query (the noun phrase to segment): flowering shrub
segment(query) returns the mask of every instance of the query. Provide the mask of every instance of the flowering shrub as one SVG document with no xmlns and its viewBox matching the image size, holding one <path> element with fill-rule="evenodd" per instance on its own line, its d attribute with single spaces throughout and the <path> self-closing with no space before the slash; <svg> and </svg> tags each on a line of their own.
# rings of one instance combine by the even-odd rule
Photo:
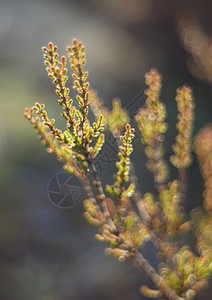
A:
<svg viewBox="0 0 212 300">
<path fill-rule="evenodd" d="M 50 153 L 54 153 L 63 164 L 66 171 L 76 176 L 82 181 L 86 194 L 84 202 L 85 211 L 84 216 L 92 224 L 98 227 L 97 239 L 108 244 L 105 252 L 122 262 L 129 260 L 148 275 L 156 286 L 155 291 L 143 285 L 140 290 L 145 295 L 151 298 L 166 298 L 171 300 L 190 299 L 194 297 L 198 291 L 206 286 L 212 269 L 212 203 L 211 199 L 212 173 L 212 126 L 207 127 L 200 132 L 195 140 L 194 147 L 198 157 L 205 182 L 204 205 L 204 210 L 196 209 L 192 212 L 192 220 L 189 220 L 184 210 L 184 205 L 186 190 L 186 171 L 192 162 L 192 135 L 194 115 L 194 103 L 191 89 L 186 86 L 177 89 L 178 122 L 177 127 L 178 132 L 170 161 L 178 170 L 179 177 L 171 182 L 169 178 L 169 166 L 164 157 L 165 150 L 163 145 L 167 129 L 166 118 L 166 106 L 159 100 L 162 83 L 161 75 L 153 68 L 146 76 L 146 83 L 148 88 L 145 92 L 147 99 L 144 107 L 140 108 L 135 118 L 142 136 L 142 143 L 146 144 L 145 153 L 148 159 L 147 167 L 152 174 L 155 188 L 153 192 L 142 195 L 138 188 L 138 182 L 130 157 L 133 150 L 132 143 L 134 136 L 134 130 L 129 123 L 129 117 L 126 111 L 122 109 L 120 101 L 116 99 L 113 103 L 112 112 L 105 108 L 95 91 L 90 88 L 87 80 L 88 74 L 84 69 L 86 61 L 85 56 L 85 47 L 75 39 L 72 46 L 67 49 L 70 65 L 73 71 L 74 87 L 77 93 L 78 108 L 74 106 L 70 94 L 70 90 L 66 84 L 68 79 L 66 57 L 59 58 L 57 47 L 50 43 L 43 48 L 46 68 L 49 76 L 52 80 L 59 98 L 58 102 L 63 108 L 62 115 L 67 122 L 66 130 L 62 131 L 55 127 L 55 120 L 48 117 L 44 104 L 36 103 L 34 107 L 25 109 L 25 115 L 35 129 Z M 94 160 L 101 150 L 105 140 L 105 130 L 110 130 L 116 139 L 119 146 L 117 172 L 114 176 L 114 184 L 104 187 L 99 177 Z M 142 246 L 149 240 L 157 249 L 160 262 L 156 271 L 142 255 Z M 195 229 L 197 242 L 198 254 L 194 253 L 190 247 L 182 242 L 182 236 L 193 228 Z M 88 118 L 89 106 L 97 120 L 91 124 Z M 92 183 L 88 178 L 89 172 L 92 177 Z"/>
</svg>

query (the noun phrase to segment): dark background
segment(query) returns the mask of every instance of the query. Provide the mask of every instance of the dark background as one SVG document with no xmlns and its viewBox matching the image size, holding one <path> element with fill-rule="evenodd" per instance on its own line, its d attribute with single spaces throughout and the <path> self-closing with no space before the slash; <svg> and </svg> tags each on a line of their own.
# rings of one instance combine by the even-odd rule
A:
<svg viewBox="0 0 212 300">
<path fill-rule="evenodd" d="M 117 0 L 42 1 L 25 0 L 0 0 L 0 167 L 0 188 L 1 192 L 0 229 L 0 299 L 9 300 L 88 300 L 92 299 L 119 300 L 131 300 L 146 299 L 138 293 L 141 284 L 149 284 L 148 279 L 127 263 L 121 264 L 110 257 L 104 256 L 104 245 L 99 244 L 94 237 L 96 230 L 84 220 L 82 202 L 70 209 L 59 209 L 50 202 L 47 193 L 48 185 L 52 178 L 62 170 L 62 166 L 53 155 L 49 155 L 41 144 L 31 126 L 23 117 L 24 106 L 30 107 L 37 101 L 45 103 L 49 112 L 49 116 L 57 119 L 58 126 L 64 126 L 52 84 L 46 74 L 43 62 L 41 47 L 51 41 L 58 45 L 60 54 L 64 54 L 66 46 L 70 45 L 73 38 L 81 39 L 86 47 L 90 84 L 98 91 L 106 106 L 111 107 L 112 98 L 118 97 L 122 100 L 123 106 L 127 107 L 145 86 L 144 75 L 152 67 L 157 68 L 163 77 L 162 99 L 167 104 L 169 128 L 166 141 L 167 155 L 171 155 L 171 145 L 174 141 L 177 110 L 175 100 L 176 87 L 187 84 L 193 88 L 196 106 L 195 133 L 205 124 L 212 120 L 211 64 L 212 60 L 211 42 L 212 38 L 212 6 L 209 1 Z M 189 170 L 189 190 L 186 205 L 187 211 L 202 203 L 203 182 L 195 159 L 194 164 Z M 137 138 L 133 155 L 142 192 L 151 191 L 151 175 L 146 170 L 143 149 Z M 115 169 L 114 162 L 117 158 L 115 153 L 109 146 L 104 150 L 110 160 L 110 164 L 104 162 L 102 174 L 104 184 L 111 180 Z M 155 266 L 157 262 L 154 249 L 147 244 L 143 251 L 144 255 Z M 210 299 L 211 287 L 199 295 L 197 299 Z M 177 172 L 172 168 L 172 179 Z M 188 237 L 188 243 L 193 241 Z"/>
</svg>

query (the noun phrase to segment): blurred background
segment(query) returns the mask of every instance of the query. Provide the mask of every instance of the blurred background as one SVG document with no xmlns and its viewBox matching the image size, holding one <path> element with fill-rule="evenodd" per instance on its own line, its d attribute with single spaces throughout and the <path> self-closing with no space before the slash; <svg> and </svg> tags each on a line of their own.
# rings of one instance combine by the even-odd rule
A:
<svg viewBox="0 0 212 300">
<path fill-rule="evenodd" d="M 52 178 L 62 170 L 62 166 L 53 155 L 48 154 L 30 125 L 23 116 L 24 107 L 30 107 L 37 101 L 45 103 L 50 117 L 55 117 L 59 126 L 64 126 L 52 84 L 45 71 L 41 48 L 50 41 L 58 45 L 60 54 L 65 54 L 65 50 L 74 38 L 80 39 L 86 45 L 87 61 L 87 68 L 90 74 L 90 82 L 93 88 L 97 89 L 106 106 L 111 107 L 111 102 L 114 97 L 120 97 L 124 107 L 128 107 L 139 93 L 145 89 L 144 74 L 152 67 L 157 68 L 163 77 L 163 89 L 161 97 L 167 106 L 169 127 L 166 144 L 167 148 L 167 155 L 171 155 L 171 145 L 174 141 L 177 110 L 175 100 L 176 87 L 189 84 L 193 89 L 196 105 L 195 134 L 204 125 L 212 120 L 212 1 L 189 0 L 185 1 L 165 0 L 36 0 L 0 0 L 0 167 L 0 196 L 0 299 L 9 300 L 88 300 L 92 299 L 131 300 L 147 299 L 139 294 L 140 284 L 150 284 L 148 278 L 128 263 L 122 264 L 103 254 L 105 246 L 96 241 L 94 237 L 96 230 L 84 220 L 82 202 L 70 209 L 61 209 L 53 205 L 48 198 L 48 185 Z M 188 212 L 193 208 L 202 204 L 203 183 L 196 160 L 189 170 L 189 184 L 186 208 Z M 133 155 L 142 192 L 151 191 L 151 176 L 145 167 L 146 161 L 143 152 L 143 147 L 137 138 Z M 103 168 L 102 179 L 105 184 L 115 170 L 114 161 L 117 157 L 114 151 L 108 149 L 110 164 Z M 154 249 L 147 244 L 143 250 L 144 255 L 155 266 L 157 262 Z M 211 286 L 195 299 L 210 299 Z M 172 178 L 176 175 L 176 170 L 172 169 Z M 192 238 L 188 237 L 188 243 L 193 243 Z"/>
</svg>

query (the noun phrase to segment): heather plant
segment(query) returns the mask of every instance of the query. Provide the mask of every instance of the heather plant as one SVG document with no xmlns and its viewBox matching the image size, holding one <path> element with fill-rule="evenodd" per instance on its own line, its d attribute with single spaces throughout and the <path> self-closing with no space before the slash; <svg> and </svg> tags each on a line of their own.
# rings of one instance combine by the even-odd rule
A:
<svg viewBox="0 0 212 300">
<path fill-rule="evenodd" d="M 168 127 L 166 121 L 166 108 L 160 99 L 160 95 L 162 84 L 162 76 L 154 69 L 145 75 L 147 84 L 145 105 L 139 109 L 135 118 L 141 133 L 141 140 L 145 147 L 145 153 L 148 159 L 147 167 L 152 174 L 154 185 L 154 191 L 142 195 L 138 187 L 138 181 L 130 156 L 133 150 L 132 142 L 134 137 L 134 130 L 129 123 L 128 113 L 122 108 L 120 100 L 114 99 L 112 111 L 105 107 L 95 91 L 90 88 L 87 80 L 88 72 L 84 70 L 86 61 L 85 56 L 85 47 L 75 39 L 72 46 L 67 48 L 68 56 L 74 81 L 73 89 L 77 92 L 76 99 L 79 107 L 74 106 L 70 94 L 70 90 L 67 86 L 67 60 L 65 56 L 59 57 L 56 46 L 51 42 L 43 49 L 47 73 L 52 80 L 58 96 L 58 102 L 63 108 L 62 116 L 66 119 L 66 130 L 62 131 L 55 127 L 55 120 L 48 117 L 44 104 L 37 103 L 31 108 L 26 108 L 25 115 L 37 132 L 41 140 L 47 148 L 47 152 L 54 153 L 63 164 L 64 169 L 77 177 L 82 181 L 86 195 L 84 202 L 85 211 L 84 215 L 87 220 L 98 228 L 97 238 L 100 242 L 104 242 L 108 245 L 105 252 L 122 262 L 129 260 L 139 269 L 146 273 L 155 285 L 155 290 L 143 285 L 140 289 L 141 293 L 150 298 L 176 300 L 193 298 L 197 292 L 206 287 L 212 268 L 212 206 L 211 202 L 212 170 L 212 127 L 208 126 L 199 133 L 195 140 L 194 146 L 205 181 L 204 208 L 193 210 L 191 219 L 185 214 L 184 205 L 186 194 L 186 188 L 187 168 L 192 164 L 192 137 L 194 114 L 194 103 L 191 89 L 187 85 L 177 89 L 176 99 L 178 110 L 177 136 L 170 161 L 178 170 L 178 178 L 170 180 L 170 167 L 165 158 L 164 139 Z M 104 187 L 99 177 L 95 164 L 95 159 L 104 146 L 106 129 L 110 131 L 117 140 L 119 148 L 116 174 L 114 176 L 114 183 Z M 147 241 L 151 242 L 156 249 L 159 261 L 158 266 L 155 270 L 142 254 L 142 248 Z M 184 234 L 192 229 L 196 237 L 197 250 L 192 250 L 190 246 L 185 244 Z M 88 117 L 89 106 L 97 120 L 92 124 Z"/>
</svg>

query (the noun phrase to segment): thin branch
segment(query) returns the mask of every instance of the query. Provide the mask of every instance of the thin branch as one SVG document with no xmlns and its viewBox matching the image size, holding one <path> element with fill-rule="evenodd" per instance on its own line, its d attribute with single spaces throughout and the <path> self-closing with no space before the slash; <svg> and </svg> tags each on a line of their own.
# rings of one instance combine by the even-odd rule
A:
<svg viewBox="0 0 212 300">
<path fill-rule="evenodd" d="M 150 277 L 152 281 L 163 294 L 170 300 L 184 300 L 184 299 L 178 296 L 173 290 L 168 287 L 167 288 L 167 283 L 165 283 L 163 278 L 162 278 L 142 255 L 141 253 L 137 251 L 134 256 L 133 261 L 134 263 L 137 268 L 143 271 Z"/>
<path fill-rule="evenodd" d="M 185 168 L 181 168 L 177 169 L 179 170 L 179 176 L 180 188 L 179 195 L 180 193 L 179 203 L 179 207 L 180 213 L 184 213 L 185 212 L 184 207 L 186 197 L 187 183 L 187 169 Z"/>
<path fill-rule="evenodd" d="M 98 198 L 101 202 L 102 207 L 104 215 L 113 232 L 116 232 L 117 230 L 116 226 L 114 224 L 113 220 L 112 220 L 106 203 L 105 198 L 106 198 L 103 189 L 102 184 L 100 180 L 99 176 L 94 163 L 92 159 L 89 157 L 89 153 L 87 152 L 86 151 L 85 155 L 87 162 L 90 167 L 90 172 L 94 179 L 94 181 L 93 183 L 96 188 L 98 196 Z"/>
</svg>

